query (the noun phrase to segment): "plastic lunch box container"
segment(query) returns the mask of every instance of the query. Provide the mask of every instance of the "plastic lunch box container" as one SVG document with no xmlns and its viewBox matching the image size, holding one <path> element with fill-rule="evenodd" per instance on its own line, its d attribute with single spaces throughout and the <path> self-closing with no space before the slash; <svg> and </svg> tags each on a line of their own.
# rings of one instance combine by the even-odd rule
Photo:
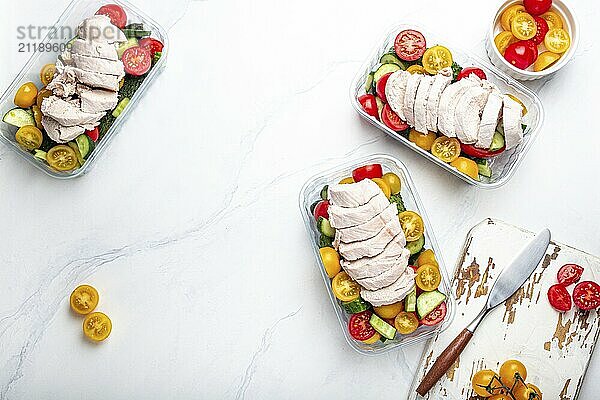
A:
<svg viewBox="0 0 600 400">
<path fill-rule="evenodd" d="M 41 160 L 36 159 L 32 154 L 24 151 L 14 139 L 17 128 L 0 121 L 0 140 L 31 164 L 38 169 L 55 178 L 62 179 L 68 179 L 80 176 L 89 171 L 99 157 L 106 149 L 146 90 L 165 67 L 169 49 L 168 37 L 166 31 L 156 22 L 137 8 L 124 0 L 74 0 L 65 10 L 54 25 L 60 30 L 61 27 L 70 27 L 74 33 L 79 24 L 86 18 L 95 14 L 100 7 L 108 3 L 120 4 L 127 13 L 129 23 L 134 22 L 142 23 L 151 31 L 153 37 L 161 41 L 164 45 L 161 58 L 153 67 L 140 87 L 136 92 L 123 112 L 115 121 L 103 138 L 98 142 L 96 148 L 81 168 L 72 171 L 62 172 L 54 170 Z M 34 82 L 39 90 L 41 86 L 39 72 L 43 65 L 50 63 L 55 63 L 60 52 L 41 52 L 36 51 L 29 60 L 0 99 L 0 113 L 3 115 L 15 106 L 13 102 L 14 96 L 18 88 L 26 82 Z M 49 35 L 38 46 L 51 42 Z"/>
<path fill-rule="evenodd" d="M 540 100 L 536 94 L 526 87 L 490 64 L 452 44 L 426 29 L 415 24 L 403 24 L 393 28 L 379 43 L 357 73 L 350 87 L 350 94 L 352 105 L 359 114 L 370 123 L 411 149 L 464 181 L 481 188 L 487 188 L 491 189 L 500 187 L 510 179 L 539 134 L 544 120 L 544 111 Z M 395 38 L 399 32 L 406 29 L 415 29 L 423 33 L 427 41 L 428 47 L 438 44 L 448 47 L 452 53 L 454 61 L 463 67 L 475 66 L 480 67 L 484 70 L 489 81 L 497 85 L 503 93 L 512 94 L 523 102 L 528 111 L 523 120 L 526 127 L 523 141 L 515 148 L 489 159 L 492 174 L 491 178 L 481 177 L 481 181 L 475 180 L 442 161 L 429 152 L 418 147 L 400 134 L 390 129 L 382 123 L 371 117 L 363 110 L 357 98 L 365 93 L 365 82 L 368 74 L 378 66 L 380 57 L 389 51 L 393 46 Z"/>
<path fill-rule="evenodd" d="M 421 342 L 446 329 L 453 320 L 455 311 L 455 301 L 451 293 L 450 280 L 445 267 L 439 246 L 433 234 L 433 230 L 406 166 L 401 161 L 391 156 L 379 154 L 352 161 L 336 168 L 322 173 L 309 179 L 300 192 L 299 201 L 301 212 L 312 247 L 316 264 L 324 283 L 330 300 L 334 309 L 342 331 L 349 345 L 358 352 L 365 355 L 376 355 L 385 353 L 399 347 Z M 370 345 L 356 340 L 351 337 L 348 330 L 348 323 L 350 315 L 345 312 L 339 300 L 334 296 L 331 285 L 331 280 L 327 275 L 321 260 L 319 250 L 319 234 L 314 217 L 311 212 L 311 204 L 321 199 L 320 194 L 323 186 L 338 182 L 342 179 L 351 175 L 352 170 L 361 166 L 374 163 L 382 165 L 384 172 L 392 172 L 398 175 L 401 181 L 401 195 L 407 210 L 418 212 L 424 221 L 425 229 L 425 248 L 430 248 L 435 252 L 442 276 L 442 281 L 438 290 L 447 295 L 447 314 L 445 319 L 441 324 L 432 327 L 420 326 L 416 331 L 409 335 L 401 335 L 397 334 L 395 340 L 389 340 L 384 343 L 380 341 Z"/>
</svg>

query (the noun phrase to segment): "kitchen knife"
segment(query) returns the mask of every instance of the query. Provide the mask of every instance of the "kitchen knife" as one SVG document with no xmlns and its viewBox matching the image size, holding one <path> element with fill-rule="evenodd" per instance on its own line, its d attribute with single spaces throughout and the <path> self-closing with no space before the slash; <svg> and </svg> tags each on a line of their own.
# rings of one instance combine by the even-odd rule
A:
<svg viewBox="0 0 600 400">
<path fill-rule="evenodd" d="M 533 238 L 521 251 L 510 264 L 503 270 L 495 281 L 491 289 L 485 306 L 477 316 L 448 346 L 439 356 L 416 390 L 419 395 L 424 396 L 450 368 L 458 358 L 473 336 L 475 331 L 488 312 L 511 297 L 526 282 L 546 253 L 550 240 L 551 235 L 549 229 L 544 229 Z"/>
</svg>

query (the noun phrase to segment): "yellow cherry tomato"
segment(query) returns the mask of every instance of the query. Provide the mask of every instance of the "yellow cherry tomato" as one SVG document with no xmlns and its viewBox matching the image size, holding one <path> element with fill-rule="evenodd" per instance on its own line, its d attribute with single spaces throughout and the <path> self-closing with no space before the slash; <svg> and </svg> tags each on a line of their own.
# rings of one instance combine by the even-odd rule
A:
<svg viewBox="0 0 600 400">
<path fill-rule="evenodd" d="M 73 291 L 70 297 L 70 305 L 72 310 L 78 314 L 82 315 L 86 315 L 90 313 L 95 309 L 98 304 L 99 300 L 99 295 L 97 291 L 94 287 L 87 285 L 80 285 Z"/>
<path fill-rule="evenodd" d="M 522 4 L 519 4 L 508 7 L 501 16 L 501 24 L 502 28 L 506 31 L 511 31 L 511 23 L 513 18 L 519 13 L 525 12 L 525 8 Z"/>
<path fill-rule="evenodd" d="M 539 55 L 537 60 L 534 63 L 533 68 L 535 72 L 539 72 L 544 70 L 548 68 L 558 61 L 561 57 L 561 55 L 549 51 L 545 51 Z"/>
<path fill-rule="evenodd" d="M 424 67 L 420 65 L 415 64 L 410 66 L 409 66 L 406 71 L 412 74 L 426 74 L 426 71 Z"/>
<path fill-rule="evenodd" d="M 48 85 L 52 80 L 56 71 L 56 68 L 55 64 L 47 64 L 42 67 L 42 68 L 40 72 L 40 79 L 43 85 Z"/>
<path fill-rule="evenodd" d="M 427 264 L 432 265 L 436 265 L 434 266 L 439 267 L 439 265 L 437 261 L 434 253 L 432 249 L 428 249 L 421 252 L 421 253 L 417 259 L 417 266 L 421 266 Z"/>
<path fill-rule="evenodd" d="M 373 311 L 380 317 L 384 319 L 390 319 L 395 318 L 398 314 L 404 310 L 404 301 L 391 304 L 375 307 L 373 307 Z"/>
<path fill-rule="evenodd" d="M 460 155 L 461 149 L 460 142 L 455 138 L 450 138 L 445 136 L 441 136 L 434 141 L 432 145 L 431 150 L 432 154 L 443 161 L 449 163 L 457 159 Z"/>
<path fill-rule="evenodd" d="M 499 370 L 499 374 L 500 378 L 505 385 L 510 388 L 515 384 L 519 376 L 522 380 L 526 380 L 527 376 L 527 372 L 526 368 L 523 363 L 517 360 L 508 360 L 502 364 Z"/>
<path fill-rule="evenodd" d="M 431 132 L 424 134 L 415 130 L 416 129 L 411 129 L 409 133 L 409 141 L 410 141 L 419 147 L 427 151 L 430 151 L 433 144 L 437 137 L 435 133 Z"/>
<path fill-rule="evenodd" d="M 424 291 L 432 291 L 438 288 L 441 282 L 441 275 L 438 267 L 434 265 L 430 264 L 424 264 L 417 269 L 416 273 L 415 282 L 418 287 Z"/>
<path fill-rule="evenodd" d="M 487 370 L 482 370 L 475 373 L 472 378 L 472 388 L 475 393 L 480 396 L 486 398 L 490 397 L 497 390 L 493 390 L 501 386 L 498 375 L 492 370 L 486 369 Z"/>
<path fill-rule="evenodd" d="M 423 55 L 422 62 L 424 68 L 427 73 L 434 75 L 438 73 L 441 69 L 452 66 L 453 60 L 452 54 L 449 49 L 445 47 L 440 45 L 436 45 L 426 50 Z"/>
<path fill-rule="evenodd" d="M 565 52 L 569 49 L 571 42 L 570 36 L 567 31 L 561 28 L 554 28 L 549 30 L 544 39 L 544 44 L 549 51 L 556 53 L 561 54 Z"/>
<path fill-rule="evenodd" d="M 529 383 L 525 385 L 519 381 L 513 391 L 513 394 L 516 400 L 542 400 L 542 393 L 538 387 L 533 384 Z"/>
<path fill-rule="evenodd" d="M 417 329 L 419 325 L 419 321 L 415 314 L 410 312 L 401 312 L 394 318 L 394 325 L 398 333 L 406 335 L 412 333 Z"/>
<path fill-rule="evenodd" d="M 112 323 L 108 316 L 103 313 L 99 312 L 94 312 L 87 315 L 83 323 L 83 331 L 85 336 L 89 339 L 97 342 L 105 340 L 110 334 L 112 330 Z"/>
<path fill-rule="evenodd" d="M 343 179 L 338 183 L 341 184 L 350 184 L 355 183 L 354 179 L 351 177 L 347 177 Z"/>
<path fill-rule="evenodd" d="M 411 211 L 404 211 L 398 215 L 400 223 L 406 238 L 406 241 L 409 242 L 417 240 L 424 234 L 425 230 L 423 221 L 420 215 L 415 212 Z"/>
<path fill-rule="evenodd" d="M 32 106 L 36 101 L 38 93 L 37 88 L 33 82 L 29 82 L 22 85 L 17 91 L 15 95 L 14 102 L 15 105 L 22 108 L 28 108 Z"/>
<path fill-rule="evenodd" d="M 494 42 L 499 52 L 500 52 L 503 56 L 506 50 L 506 49 L 509 45 L 514 43 L 518 41 L 518 39 L 509 31 L 502 31 L 504 32 L 500 32 L 494 39 Z"/>
<path fill-rule="evenodd" d="M 537 31 L 537 25 L 534 18 L 529 14 L 525 12 L 521 12 L 514 16 L 511 22 L 511 32 L 517 39 L 524 40 L 532 39 L 536 35 Z"/>
<path fill-rule="evenodd" d="M 527 108 L 523 102 L 513 94 L 507 93 L 507 96 L 518 103 L 522 106 L 522 116 L 524 116 L 526 115 L 528 111 Z"/>
<path fill-rule="evenodd" d="M 337 274 L 333 279 L 332 284 L 332 289 L 334 294 L 339 300 L 347 302 L 352 301 L 358 298 L 360 294 L 360 286 L 354 281 L 350 277 L 346 272 L 342 271 Z"/>
<path fill-rule="evenodd" d="M 381 178 L 373 178 L 372 180 L 378 185 L 386 197 L 389 199 L 391 195 L 391 189 L 385 181 Z"/>
<path fill-rule="evenodd" d="M 36 122 L 36 127 L 41 130 L 44 129 L 42 123 L 42 119 L 43 115 L 41 112 L 40 107 L 34 104 L 31 108 L 33 112 L 34 116 L 35 124 Z"/>
<path fill-rule="evenodd" d="M 479 169 L 475 161 L 464 157 L 459 157 L 449 164 L 459 171 L 475 180 L 479 180 Z"/>
<path fill-rule="evenodd" d="M 340 259 L 338 254 L 336 250 L 330 247 L 319 248 L 320 255 L 327 274 L 329 278 L 335 277 L 341 270 Z"/>
<path fill-rule="evenodd" d="M 563 28 L 563 23 L 562 19 L 558 13 L 551 11 L 549 11 L 539 16 L 547 22 L 549 29 L 559 28 Z"/>
<path fill-rule="evenodd" d="M 395 174 L 390 172 L 385 174 L 384 174 L 382 178 L 387 184 L 390 188 L 392 194 L 394 195 L 400 193 L 401 189 L 401 182 L 400 178 Z"/>
<path fill-rule="evenodd" d="M 380 340 L 381 339 L 381 335 L 377 332 L 375 332 L 375 334 L 370 338 L 366 340 L 361 341 L 366 344 L 373 344 Z"/>
<path fill-rule="evenodd" d="M 74 150 L 70 147 L 66 145 L 57 145 L 50 149 L 47 154 L 46 158 L 49 165 L 53 168 L 59 171 L 69 171 L 75 169 L 78 165 L 78 161 L 77 156 Z"/>
<path fill-rule="evenodd" d="M 16 141 L 22 146 L 28 150 L 32 150 L 37 149 L 41 146 L 43 138 L 42 133 L 38 128 L 32 125 L 27 125 L 18 129 L 15 135 Z"/>
<path fill-rule="evenodd" d="M 510 395 L 506 394 L 496 394 L 489 397 L 489 400 L 513 400 L 513 399 Z"/>
<path fill-rule="evenodd" d="M 53 93 L 53 92 L 45 88 L 42 88 L 38 93 L 36 101 L 36 105 L 40 108 L 41 108 L 43 100 L 48 97 L 50 97 Z"/>
</svg>

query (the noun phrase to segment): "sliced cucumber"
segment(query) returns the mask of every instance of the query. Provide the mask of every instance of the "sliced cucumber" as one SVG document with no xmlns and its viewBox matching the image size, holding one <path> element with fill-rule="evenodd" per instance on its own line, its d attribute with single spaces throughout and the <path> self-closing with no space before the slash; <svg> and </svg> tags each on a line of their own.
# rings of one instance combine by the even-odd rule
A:
<svg viewBox="0 0 600 400">
<path fill-rule="evenodd" d="M 372 72 L 368 74 L 368 75 L 365 82 L 365 90 L 368 94 L 369 93 L 374 89 L 374 84 L 373 86 L 374 80 L 374 72 Z"/>
<path fill-rule="evenodd" d="M 424 292 L 417 298 L 416 305 L 418 316 L 422 319 L 435 309 L 439 305 L 446 300 L 447 296 L 437 290 L 429 292 Z"/>
<path fill-rule="evenodd" d="M 320 199 L 319 201 L 315 201 L 315 202 L 311 204 L 310 209 L 310 213 L 313 214 L 314 214 L 314 211 L 316 207 L 320 202 Z"/>
<path fill-rule="evenodd" d="M 383 320 L 375 314 L 371 314 L 370 323 L 373 328 L 384 337 L 387 339 L 394 339 L 396 333 L 396 329 L 392 326 Z"/>
<path fill-rule="evenodd" d="M 346 312 L 350 314 L 354 314 L 362 312 L 368 309 L 368 305 L 363 299 L 359 298 L 349 302 L 342 302 L 342 305 Z"/>
<path fill-rule="evenodd" d="M 120 44 L 117 49 L 118 58 L 121 59 L 122 56 L 125 51 L 130 48 L 138 46 L 138 39 L 134 37 L 130 37 L 127 41 Z"/>
<path fill-rule="evenodd" d="M 151 31 L 146 30 L 130 29 L 122 29 L 123 32 L 127 38 L 140 38 L 147 37 L 151 35 Z"/>
<path fill-rule="evenodd" d="M 317 222 L 317 227 L 321 234 L 325 235 L 331 238 L 335 237 L 335 230 L 331 225 L 328 219 L 321 217 L 320 216 Z"/>
<path fill-rule="evenodd" d="M 423 234 L 419 239 L 415 241 L 407 242 L 406 247 L 410 252 L 411 256 L 421 251 L 422 250 L 425 243 L 425 239 Z"/>
<path fill-rule="evenodd" d="M 497 131 L 494 134 L 491 145 L 489 150 L 492 151 L 496 151 L 502 149 L 505 145 L 505 140 L 504 136 L 501 132 Z"/>
<path fill-rule="evenodd" d="M 386 53 L 381 56 L 380 61 L 381 64 L 395 64 L 399 66 L 401 70 L 406 70 L 406 66 L 405 65 L 396 55 L 396 54 L 389 52 L 391 53 Z"/>
<path fill-rule="evenodd" d="M 47 154 L 46 152 L 38 149 L 37 149 L 35 150 L 34 151 L 34 157 L 41 160 L 46 161 L 47 161 L 47 157 L 46 159 Z"/>
<path fill-rule="evenodd" d="M 69 147 L 71 147 L 74 151 L 76 154 L 76 156 L 81 167 L 85 162 L 85 161 L 82 156 L 76 143 L 71 141 L 67 143 Z"/>
<path fill-rule="evenodd" d="M 3 122 L 7 123 L 20 128 L 21 126 L 31 125 L 35 126 L 36 124 L 32 111 L 28 109 L 18 108 L 13 108 L 6 113 L 3 118 Z"/>
<path fill-rule="evenodd" d="M 154 55 L 153 59 L 153 63 L 157 63 L 160 59 L 162 56 L 162 52 L 156 52 Z"/>
<path fill-rule="evenodd" d="M 95 144 L 94 143 L 88 135 L 84 134 L 82 134 L 75 139 L 75 141 L 82 156 L 85 160 L 88 157 L 94 148 Z"/>
<path fill-rule="evenodd" d="M 416 287 L 413 287 L 412 291 L 408 294 L 405 300 L 405 311 L 408 312 L 415 312 L 416 310 L 416 303 L 417 299 L 416 294 Z"/>
<path fill-rule="evenodd" d="M 484 177 L 491 178 L 492 174 L 492 171 L 487 160 L 483 159 L 484 160 L 478 159 L 476 162 L 479 170 L 479 174 Z"/>
<path fill-rule="evenodd" d="M 333 242 L 333 238 L 329 237 L 325 235 L 321 235 L 320 237 L 319 244 L 319 248 L 330 247 L 332 247 Z"/>
<path fill-rule="evenodd" d="M 376 96 L 376 101 L 378 112 L 380 122 L 382 119 L 382 112 L 385 105 L 385 104 L 381 98 L 377 97 Z"/>
<path fill-rule="evenodd" d="M 130 99 L 128 98 L 123 98 L 119 103 L 115 109 L 113 110 L 112 115 L 113 117 L 118 118 L 124 110 L 130 101 Z"/>
<path fill-rule="evenodd" d="M 144 24 L 142 23 L 132 23 L 125 26 L 124 29 L 135 30 L 144 30 Z"/>
<path fill-rule="evenodd" d="M 322 189 L 320 193 L 320 195 L 323 200 L 327 200 L 328 192 L 328 185 L 325 185 Z"/>
<path fill-rule="evenodd" d="M 373 77 L 375 83 L 379 81 L 380 78 L 384 75 L 388 73 L 392 73 L 397 71 L 401 69 L 400 68 L 399 66 L 395 64 L 387 63 L 389 64 L 382 64 L 375 72 Z"/>
</svg>

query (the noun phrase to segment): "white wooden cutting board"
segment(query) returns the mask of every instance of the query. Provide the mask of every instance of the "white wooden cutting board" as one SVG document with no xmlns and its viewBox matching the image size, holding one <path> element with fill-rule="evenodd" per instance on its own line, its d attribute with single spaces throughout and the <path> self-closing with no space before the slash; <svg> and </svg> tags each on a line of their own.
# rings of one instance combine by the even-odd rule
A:
<svg viewBox="0 0 600 400">
<path fill-rule="evenodd" d="M 490 312 L 459 359 L 425 398 L 433 400 L 446 399 L 479 399 L 472 391 L 470 381 L 474 373 L 484 368 L 498 371 L 500 364 L 509 359 L 518 359 L 526 365 L 528 372 L 527 380 L 540 388 L 544 399 L 559 400 L 576 400 L 600 331 L 600 318 L 596 311 L 584 312 L 573 309 L 566 313 L 558 313 L 548 304 L 547 289 L 557 282 L 556 273 L 561 266 L 568 263 L 574 263 L 586 268 L 582 280 L 594 280 L 600 283 L 600 259 L 560 243 L 551 242 L 546 255 L 531 277 L 520 290 L 502 305 Z M 485 304 L 488 292 L 496 278 L 522 247 L 535 234 L 497 220 L 487 219 L 471 229 L 456 268 L 451 290 L 457 301 L 455 320 L 448 329 L 432 339 L 425 350 L 414 381 L 409 400 L 420 398 L 414 390 L 438 356 L 455 337 L 475 317 Z"/>
</svg>

